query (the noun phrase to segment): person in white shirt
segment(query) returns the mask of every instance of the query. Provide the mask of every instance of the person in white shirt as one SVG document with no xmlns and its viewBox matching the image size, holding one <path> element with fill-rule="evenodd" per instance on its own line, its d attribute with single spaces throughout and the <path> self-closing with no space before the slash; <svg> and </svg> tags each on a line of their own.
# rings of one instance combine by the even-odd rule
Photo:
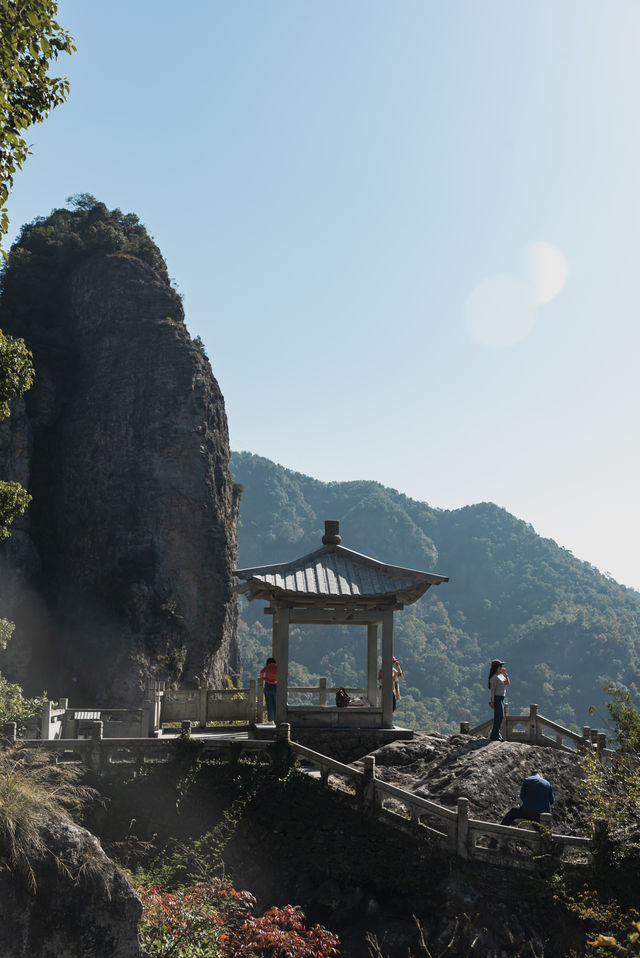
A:
<svg viewBox="0 0 640 958">
<path fill-rule="evenodd" d="M 490 739 L 496 741 L 503 741 L 500 731 L 504 716 L 504 707 L 506 691 L 506 687 L 510 685 L 510 681 L 506 672 L 504 661 L 497 659 L 492 660 L 488 680 L 488 686 L 491 694 L 490 701 L 490 706 L 494 711 L 493 727 L 490 735 Z"/>
</svg>

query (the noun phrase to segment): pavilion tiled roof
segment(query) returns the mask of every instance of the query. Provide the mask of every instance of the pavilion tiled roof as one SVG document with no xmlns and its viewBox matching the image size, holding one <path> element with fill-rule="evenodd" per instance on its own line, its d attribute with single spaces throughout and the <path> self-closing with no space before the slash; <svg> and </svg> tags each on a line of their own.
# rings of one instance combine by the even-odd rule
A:
<svg viewBox="0 0 640 958">
<path fill-rule="evenodd" d="M 238 591 L 246 593 L 249 599 L 261 598 L 265 599 L 288 598 L 299 601 L 318 601 L 323 600 L 367 602 L 394 600 L 404 604 L 415 602 L 430 586 L 449 581 L 446 576 L 390 565 L 341 546 L 335 522 L 335 541 L 330 541 L 321 548 L 293 561 L 271 565 L 237 570 L 233 574 L 243 581 L 238 587 Z"/>
</svg>

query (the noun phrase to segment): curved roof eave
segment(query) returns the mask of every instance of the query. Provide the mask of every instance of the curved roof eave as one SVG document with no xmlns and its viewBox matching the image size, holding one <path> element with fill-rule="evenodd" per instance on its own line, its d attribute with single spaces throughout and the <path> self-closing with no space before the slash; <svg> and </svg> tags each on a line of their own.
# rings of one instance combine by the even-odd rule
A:
<svg viewBox="0 0 640 958">
<path fill-rule="evenodd" d="M 343 604 L 356 602 L 381 603 L 401 602 L 406 605 L 414 602 L 431 586 L 449 580 L 446 576 L 387 564 L 336 544 L 329 544 L 300 558 L 288 562 L 237 570 L 233 574 L 244 581 L 236 590 L 248 594 L 249 598 L 282 598 L 290 601 L 307 602 L 331 601 Z"/>
</svg>

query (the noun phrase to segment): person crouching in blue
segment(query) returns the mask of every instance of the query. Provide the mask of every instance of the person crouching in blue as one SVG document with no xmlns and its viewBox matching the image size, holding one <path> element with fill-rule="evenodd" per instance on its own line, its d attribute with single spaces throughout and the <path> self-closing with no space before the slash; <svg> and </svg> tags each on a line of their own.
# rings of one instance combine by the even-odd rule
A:
<svg viewBox="0 0 640 958">
<path fill-rule="evenodd" d="M 522 804 L 509 810 L 501 821 L 501 825 L 510 825 L 514 821 L 522 819 L 540 823 L 540 816 L 544 813 L 550 813 L 555 800 L 552 785 L 538 773 L 526 778 L 522 784 L 520 794 Z"/>
</svg>

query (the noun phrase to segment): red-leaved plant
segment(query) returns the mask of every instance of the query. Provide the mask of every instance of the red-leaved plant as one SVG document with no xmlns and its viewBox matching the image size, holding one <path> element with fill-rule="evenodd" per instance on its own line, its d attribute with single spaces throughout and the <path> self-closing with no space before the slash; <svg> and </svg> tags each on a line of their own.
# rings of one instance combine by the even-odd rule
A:
<svg viewBox="0 0 640 958">
<path fill-rule="evenodd" d="M 305 929 L 305 916 L 298 906 L 271 907 L 262 917 L 251 916 L 256 900 L 248 891 L 236 891 L 230 884 L 219 879 L 213 879 L 173 893 L 163 892 L 158 885 L 136 889 L 143 902 L 143 914 L 139 929 L 140 942 L 151 955 L 166 958 L 329 958 L 339 954 L 339 938 L 319 924 Z"/>
</svg>

